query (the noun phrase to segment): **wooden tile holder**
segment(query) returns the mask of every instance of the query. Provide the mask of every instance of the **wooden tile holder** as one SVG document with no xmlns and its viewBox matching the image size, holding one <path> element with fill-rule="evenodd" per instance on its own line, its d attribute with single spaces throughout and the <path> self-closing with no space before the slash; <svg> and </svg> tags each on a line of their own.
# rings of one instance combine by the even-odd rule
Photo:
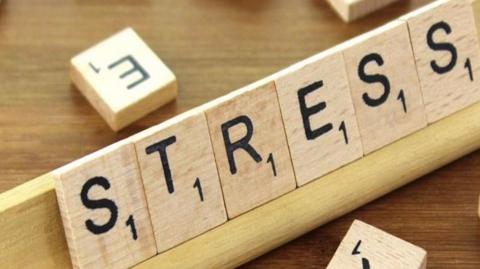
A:
<svg viewBox="0 0 480 269">
<path fill-rule="evenodd" d="M 480 148 L 480 103 L 477 103 L 378 150 L 333 172 L 246 213 L 195 238 L 139 264 L 134 268 L 231 268 L 243 264 L 321 225 L 345 214 L 402 186 L 440 167 Z M 67 268 L 71 265 L 53 185 L 53 178 L 49 173 L 0 194 L 0 264 L 6 268 L 30 267 L 35 268 Z M 476 14 L 480 13 L 480 0 L 475 0 L 473 4 Z M 476 18 L 479 26 L 480 19 Z"/>
</svg>

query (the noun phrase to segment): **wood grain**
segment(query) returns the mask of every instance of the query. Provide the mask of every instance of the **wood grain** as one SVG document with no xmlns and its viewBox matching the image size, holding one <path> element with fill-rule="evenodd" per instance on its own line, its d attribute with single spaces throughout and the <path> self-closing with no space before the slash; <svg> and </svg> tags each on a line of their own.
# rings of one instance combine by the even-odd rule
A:
<svg viewBox="0 0 480 269">
<path fill-rule="evenodd" d="M 343 23 L 323 0 L 239 1 L 198 0 L 132 1 L 118 0 L 106 2 L 64 0 L 6 0 L 0 6 L 0 177 L 0 190 L 5 191 L 44 173 L 198 105 L 238 88 L 316 53 L 380 25 L 430 1 L 426 0 L 401 1 L 348 26 Z M 416 182 L 291 242 L 247 264 L 242 268 L 324 268 L 327 264 L 354 218 L 359 218 L 409 241 L 414 241 L 429 251 L 429 268 L 478 268 L 480 264 L 480 233 L 476 211 L 478 204 L 480 154 L 474 153 L 431 174 Z M 117 134 L 113 133 L 98 114 L 70 83 L 68 76 L 68 62 L 73 55 L 128 25 L 133 27 L 176 74 L 179 82 L 179 95 L 177 101 L 153 113 Z M 55 253 L 55 249 L 67 249 L 54 244 L 47 249 L 37 248 L 37 253 L 16 253 L 22 259 L 19 267 L 26 266 L 38 252 Z M 62 234 L 53 224 L 57 222 L 52 218 L 52 229 L 37 235 L 45 241 L 50 232 Z M 54 261 L 57 266 L 63 267 L 69 260 L 64 258 Z M 58 209 L 42 207 L 43 203 L 34 200 L 40 211 Z M 54 193 L 50 191 L 40 199 L 55 199 Z M 22 209 L 8 211 L 19 218 Z M 21 242 L 7 242 L 16 245 L 31 241 L 30 237 Z M 50 267 L 52 261 L 44 260 L 45 267 Z"/>
</svg>

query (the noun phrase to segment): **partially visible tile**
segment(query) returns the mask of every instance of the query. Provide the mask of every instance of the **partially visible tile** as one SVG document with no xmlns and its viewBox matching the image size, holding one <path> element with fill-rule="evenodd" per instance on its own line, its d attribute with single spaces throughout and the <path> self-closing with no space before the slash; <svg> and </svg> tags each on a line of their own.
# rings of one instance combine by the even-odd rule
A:
<svg viewBox="0 0 480 269">
<path fill-rule="evenodd" d="M 379 268 L 386 269 L 398 269 L 402 268 L 415 269 L 425 269 L 427 262 L 427 252 L 421 248 L 376 228 L 361 221 L 355 220 L 336 251 L 332 259 L 326 269 L 344 269 L 348 268 L 371 269 Z"/>
<path fill-rule="evenodd" d="M 376 11 L 394 2 L 399 0 L 374 0 L 376 1 L 370 0 L 326 0 L 340 16 L 345 22 L 350 22 L 360 18 Z"/>
</svg>

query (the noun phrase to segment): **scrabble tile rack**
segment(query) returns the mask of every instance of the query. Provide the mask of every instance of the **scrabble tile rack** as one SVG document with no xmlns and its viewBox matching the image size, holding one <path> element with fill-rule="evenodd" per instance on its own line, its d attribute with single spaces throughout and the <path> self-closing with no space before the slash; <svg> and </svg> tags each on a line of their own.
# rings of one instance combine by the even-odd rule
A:
<svg viewBox="0 0 480 269">
<path fill-rule="evenodd" d="M 176 247 L 151 258 L 135 267 L 140 268 L 199 268 L 234 267 L 246 262 L 325 223 L 353 210 L 406 184 L 456 159 L 480 148 L 480 104 L 478 103 L 447 117 L 343 167 L 306 185 L 252 210 Z M 71 266 L 53 186 L 53 176 L 49 173 L 0 195 L 0 259 L 2 266 L 11 267 L 62 268 Z M 480 11 L 480 3 L 476 0 L 474 7 L 476 11 Z"/>
<path fill-rule="evenodd" d="M 383 148 L 325 176 L 257 208 L 252 210 L 176 247 L 151 258 L 135 268 L 203 268 L 234 267 L 244 263 L 277 247 L 323 224 L 347 213 L 396 189 L 440 167 L 480 148 L 480 103 L 477 103 Z M 51 174 L 46 174 L 0 195 L 0 260 L 7 267 L 33 266 L 37 268 L 64 268 L 71 265 L 53 185 L 53 178 Z"/>
</svg>

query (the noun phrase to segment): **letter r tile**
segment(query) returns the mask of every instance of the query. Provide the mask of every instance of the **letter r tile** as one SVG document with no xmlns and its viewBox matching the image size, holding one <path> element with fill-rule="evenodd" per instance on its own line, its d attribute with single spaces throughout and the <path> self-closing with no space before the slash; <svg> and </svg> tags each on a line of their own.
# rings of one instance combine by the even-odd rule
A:
<svg viewBox="0 0 480 269">
<path fill-rule="evenodd" d="M 55 171 L 55 187 L 72 263 L 74 268 L 128 268 L 156 254 L 156 246 L 136 158 L 133 144 L 122 141 L 73 162 Z"/>
<path fill-rule="evenodd" d="M 135 143 L 140 168 L 153 227 L 159 253 L 169 249 L 221 224 L 227 220 L 223 197 L 205 115 L 203 112 L 193 110 L 184 113 L 134 136 L 132 139 Z"/>
<path fill-rule="evenodd" d="M 351 98 L 342 54 L 336 51 L 330 50 L 314 56 L 300 66 L 296 65 L 286 69 L 275 81 L 296 178 L 299 186 L 307 183 L 352 161 L 361 157 L 363 152 L 354 109 Z"/>
<path fill-rule="evenodd" d="M 206 112 L 210 133 L 225 201 L 228 217 L 233 218 L 255 207 L 274 199 L 279 196 L 294 189 L 296 184 L 285 134 L 274 82 L 258 83 L 250 85 L 221 98 L 213 105 L 209 107 Z"/>
</svg>

